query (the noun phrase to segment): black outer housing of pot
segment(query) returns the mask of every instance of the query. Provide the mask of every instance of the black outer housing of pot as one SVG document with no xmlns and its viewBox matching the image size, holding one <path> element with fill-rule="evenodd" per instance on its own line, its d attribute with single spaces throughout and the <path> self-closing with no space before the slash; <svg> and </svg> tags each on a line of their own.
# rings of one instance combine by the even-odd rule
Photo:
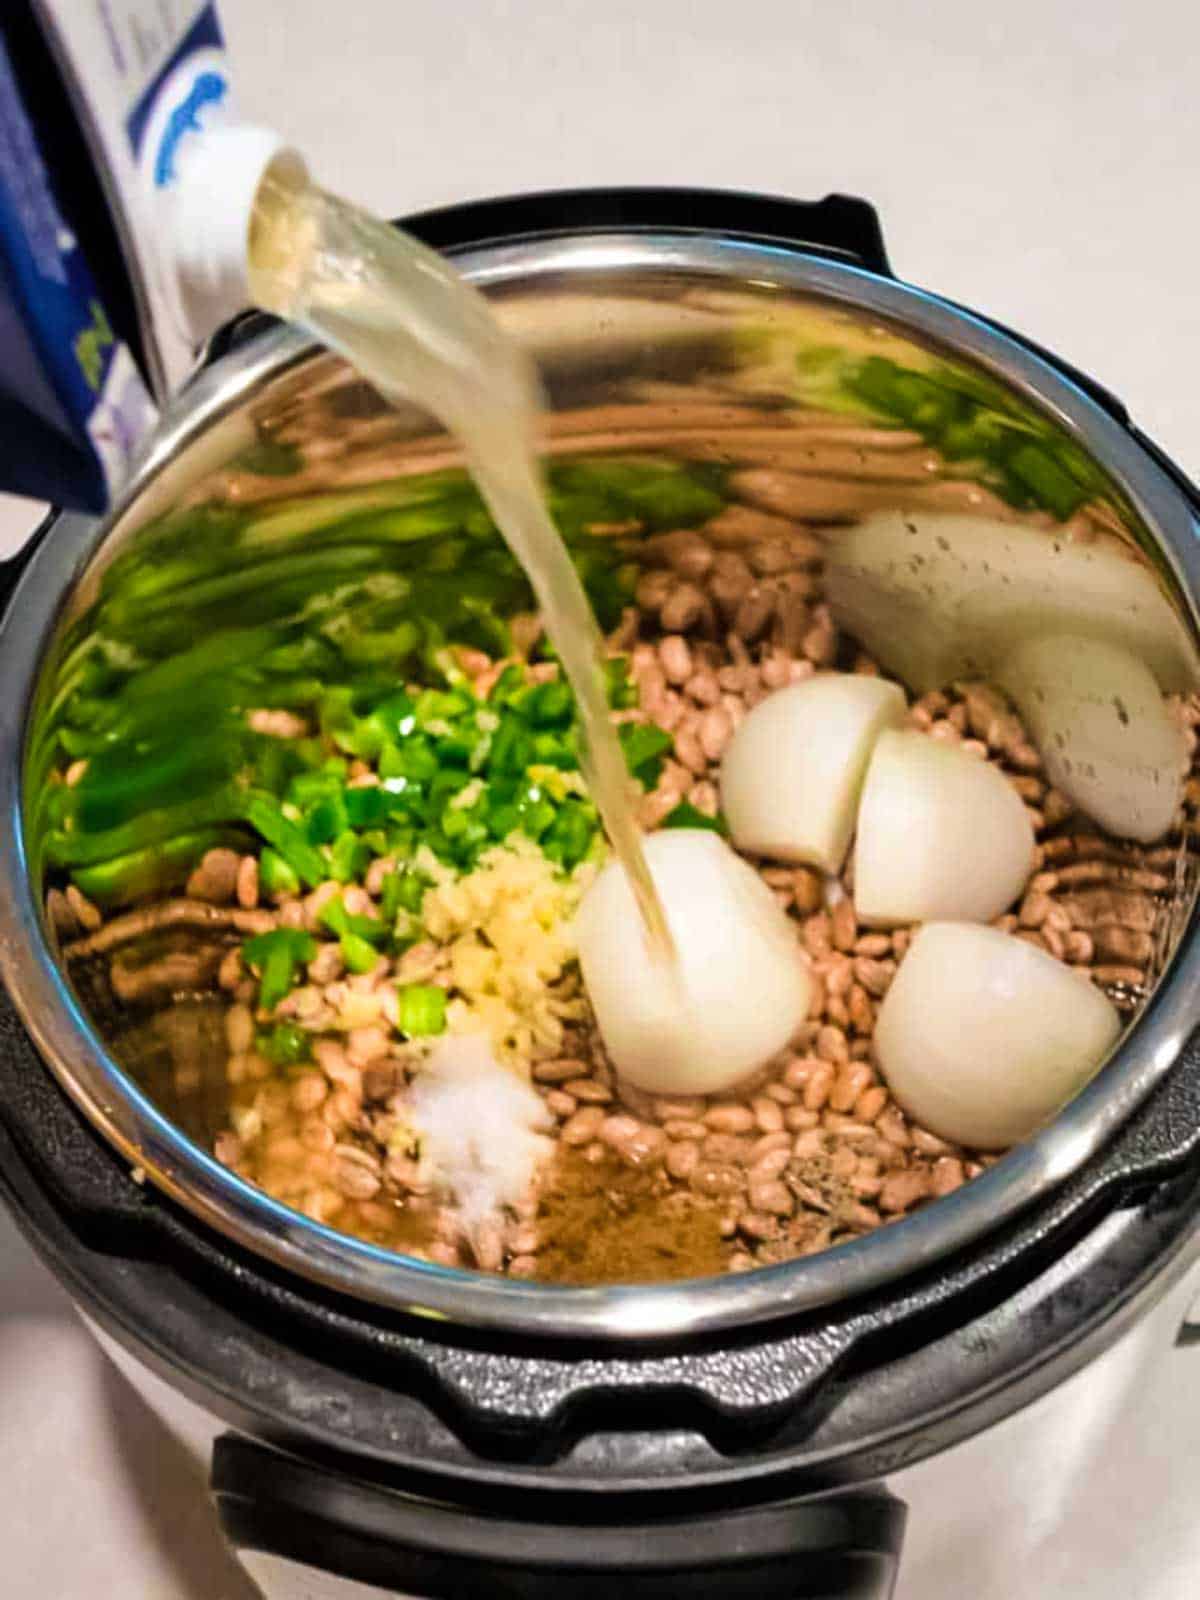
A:
<svg viewBox="0 0 1200 1600">
<path fill-rule="evenodd" d="M 484 1594 L 495 1600 L 561 1600 L 565 1587 L 576 1600 L 609 1600 L 617 1584 L 635 1600 L 674 1600 L 717 1595 L 722 1600 L 870 1600 L 891 1595 L 906 1515 L 899 1501 L 879 1488 L 704 1517 L 643 1519 L 635 1506 L 609 1508 L 616 1516 L 583 1529 L 570 1524 L 527 1522 L 442 1505 L 342 1477 L 229 1434 L 216 1442 L 211 1479 L 223 1530 L 236 1548 L 266 1551 L 362 1582 L 437 1600 Z"/>
<path fill-rule="evenodd" d="M 895 1577 L 904 1512 L 875 1480 L 962 1440 L 1048 1391 L 1108 1346 L 1193 1258 L 1200 1197 L 1200 1040 L 1191 1039 L 1173 1069 L 1115 1140 L 1045 1201 L 961 1255 L 857 1301 L 735 1333 L 659 1343 L 524 1342 L 379 1311 L 300 1281 L 228 1243 L 154 1189 L 138 1186 L 41 1065 L 0 989 L 0 1197 L 74 1298 L 105 1331 L 178 1389 L 237 1430 L 217 1443 L 212 1490 L 232 1542 L 411 1594 L 539 1597 L 570 1587 L 583 1598 L 621 1585 L 633 1600 L 672 1595 L 887 1597 Z M 711 193 L 641 190 L 535 196 L 432 213 L 405 224 L 440 249 L 596 228 L 684 228 L 763 239 L 888 273 L 877 218 L 866 203 L 834 196 L 814 205 Z M 229 326 L 209 347 L 212 360 L 266 324 L 256 314 Z M 1128 428 L 1125 409 L 1104 390 L 1038 350 Z M 1200 509 L 1196 489 L 1151 445 L 1136 435 Z M 0 571 L 0 604 L 19 561 Z"/>
</svg>

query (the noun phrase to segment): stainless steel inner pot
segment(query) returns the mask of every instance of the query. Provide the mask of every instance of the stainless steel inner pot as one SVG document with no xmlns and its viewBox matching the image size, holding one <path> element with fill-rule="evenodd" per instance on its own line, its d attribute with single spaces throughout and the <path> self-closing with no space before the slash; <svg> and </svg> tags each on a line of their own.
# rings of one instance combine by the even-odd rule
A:
<svg viewBox="0 0 1200 1600">
<path fill-rule="evenodd" d="M 966 1246 L 1046 1192 L 1097 1152 L 1173 1063 L 1197 1016 L 1190 832 L 1176 838 L 1175 893 L 1158 906 L 1154 961 L 1131 1028 L 1093 1083 L 1045 1129 L 963 1189 L 904 1220 L 816 1256 L 753 1272 L 674 1285 L 566 1288 L 447 1269 L 390 1253 L 308 1220 L 227 1171 L 203 1148 L 221 1110 L 209 1076 L 184 1100 L 130 1042 L 129 1018 L 99 992 L 82 993 L 64 973 L 46 925 L 38 813 L 48 759 L 41 736 L 89 642 L 106 572 L 117 559 L 153 572 L 155 531 L 180 508 L 267 508 L 334 491 L 369 491 L 388 480 L 454 465 L 456 450 L 420 410 L 390 411 L 341 364 L 286 328 L 260 332 L 196 376 L 165 418 L 121 504 L 103 521 L 63 515 L 32 560 L 1 635 L 0 890 L 8 909 L 0 931 L 0 971 L 45 1060 L 74 1101 L 144 1177 L 226 1235 L 293 1272 L 386 1307 L 515 1332 L 649 1338 L 764 1321 L 882 1286 Z M 507 322 L 540 356 L 551 401 L 546 448 L 553 457 L 661 456 L 756 472 L 761 503 L 833 530 L 870 508 L 936 505 L 1040 521 L 1048 538 L 1075 538 L 1079 511 L 1156 579 L 1190 642 L 1200 581 L 1196 515 L 1177 485 L 1120 420 L 1048 361 L 975 317 L 896 281 L 774 245 L 690 234 L 604 232 L 494 246 L 459 256 L 460 268 L 495 297 Z M 883 481 L 847 458 L 824 464 L 809 453 L 805 430 L 815 413 L 836 417 L 851 404 L 879 426 L 912 426 L 937 458 L 920 480 Z M 934 395 L 920 396 L 920 377 L 932 372 L 1031 441 L 1025 480 L 998 475 L 993 462 L 955 455 Z M 908 375 L 904 417 L 866 397 L 863 371 Z M 292 547 L 284 518 L 274 534 L 281 559 Z M 1043 472 L 1046 457 L 1067 465 L 1067 480 Z"/>
</svg>

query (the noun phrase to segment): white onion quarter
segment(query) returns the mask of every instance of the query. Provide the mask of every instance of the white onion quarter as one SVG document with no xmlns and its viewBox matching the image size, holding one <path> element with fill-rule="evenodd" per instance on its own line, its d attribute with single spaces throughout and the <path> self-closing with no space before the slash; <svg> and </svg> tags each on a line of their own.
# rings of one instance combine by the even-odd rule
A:
<svg viewBox="0 0 1200 1600">
<path fill-rule="evenodd" d="M 794 927 L 758 875 L 713 831 L 678 829 L 651 835 L 644 840 L 647 863 L 662 901 L 678 956 L 675 982 L 669 968 L 652 957 L 627 875 L 617 862 L 606 866 L 585 895 L 575 923 L 582 973 L 604 1044 L 618 1072 L 639 1089 L 666 1094 L 706 1094 L 724 1090 L 761 1066 L 789 1043 L 807 1014 L 812 982 Z"/>
<path fill-rule="evenodd" d="M 905 712 L 904 692 L 895 684 L 863 674 L 823 673 L 773 693 L 757 705 L 738 727 L 726 751 L 721 770 L 721 800 L 734 842 L 740 848 L 783 861 L 811 863 L 832 874 L 841 868 L 851 837 L 862 780 L 874 743 L 884 729 L 900 724 Z"/>
<path fill-rule="evenodd" d="M 1148 566 L 1105 541 L 1077 542 L 1040 528 L 962 513 L 892 510 L 874 514 L 831 537 L 825 572 L 825 594 L 836 621 L 916 693 L 939 688 L 959 678 L 991 678 L 997 664 L 1022 640 L 1050 633 L 1077 633 L 1123 647 L 1148 667 L 1164 690 L 1191 690 L 1200 674 L 1195 645 Z"/>
<path fill-rule="evenodd" d="M 860 920 L 873 926 L 940 920 L 988 922 L 1003 912 L 1020 895 L 1033 867 L 1035 836 L 1025 806 L 1008 780 L 990 762 L 917 732 L 886 732 L 880 737 L 868 767 L 859 809 L 855 860 L 854 901 Z"/>
<path fill-rule="evenodd" d="M 1074 635 L 1048 635 L 1023 641 L 1001 664 L 996 677 L 1013 698 L 1043 756 L 1047 775 L 1085 814 L 1115 835 L 1151 844 L 1170 830 L 1182 804 L 1187 755 L 1181 727 L 1169 712 L 1149 666 L 1122 646 L 1103 640 Z"/>
<path fill-rule="evenodd" d="M 1095 1074 L 1120 1032 L 1120 1017 L 1110 1002 L 1089 980 L 1025 940 L 975 923 L 928 923 L 916 935 L 879 1009 L 874 1038 L 879 1065 L 895 1099 L 916 1121 L 943 1138 L 978 1149 L 999 1150 L 1026 1139 L 1063 1107 Z"/>
</svg>

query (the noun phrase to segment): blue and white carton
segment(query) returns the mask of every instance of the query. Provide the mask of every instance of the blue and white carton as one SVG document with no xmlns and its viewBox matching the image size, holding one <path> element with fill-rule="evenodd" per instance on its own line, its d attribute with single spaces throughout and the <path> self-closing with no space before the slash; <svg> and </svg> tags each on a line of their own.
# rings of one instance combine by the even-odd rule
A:
<svg viewBox="0 0 1200 1600">
<path fill-rule="evenodd" d="M 215 8 L 208 0 L 4 0 L 0 10 L 0 428 L 0 489 L 80 509 L 101 511 L 111 502 L 167 396 L 179 387 L 194 364 L 198 332 L 187 314 L 164 240 L 181 151 L 205 129 L 233 119 L 233 102 L 225 48 Z"/>
</svg>

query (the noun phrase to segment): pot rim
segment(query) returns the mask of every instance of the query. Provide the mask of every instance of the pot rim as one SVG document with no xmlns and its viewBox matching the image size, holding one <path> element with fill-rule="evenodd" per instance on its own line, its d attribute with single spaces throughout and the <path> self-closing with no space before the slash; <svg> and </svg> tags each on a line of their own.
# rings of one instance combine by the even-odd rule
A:
<svg viewBox="0 0 1200 1600">
<path fill-rule="evenodd" d="M 1200 956 L 1193 948 L 1195 906 L 1164 974 L 1134 1027 L 1095 1079 L 1051 1124 L 967 1186 L 913 1216 L 811 1257 L 741 1273 L 671 1284 L 581 1287 L 512 1280 L 415 1261 L 343 1234 L 296 1213 L 222 1166 L 172 1124 L 118 1066 L 57 965 L 29 879 L 23 812 L 23 757 L 34 695 L 55 625 L 90 563 L 140 496 L 198 439 L 268 381 L 316 354 L 316 343 L 295 330 L 277 327 L 255 337 L 199 374 L 167 410 L 121 500 L 103 520 L 65 513 L 31 558 L 0 634 L 0 894 L 8 908 L 0 933 L 0 974 L 43 1059 L 69 1096 L 104 1137 L 172 1199 L 236 1243 L 292 1273 L 392 1311 L 529 1336 L 647 1342 L 762 1323 L 850 1299 L 927 1268 L 1012 1218 L 1096 1155 L 1172 1065 L 1196 1023 Z M 592 234 L 500 244 L 455 255 L 460 270 L 485 289 L 587 273 L 590 280 L 639 271 L 679 272 L 807 294 L 879 315 L 969 358 L 1042 409 L 1104 465 L 1154 536 L 1170 565 L 1195 627 L 1200 581 L 1200 515 L 1150 452 L 1087 392 L 1013 337 L 922 290 L 779 245 L 682 233 L 598 230 Z"/>
</svg>

